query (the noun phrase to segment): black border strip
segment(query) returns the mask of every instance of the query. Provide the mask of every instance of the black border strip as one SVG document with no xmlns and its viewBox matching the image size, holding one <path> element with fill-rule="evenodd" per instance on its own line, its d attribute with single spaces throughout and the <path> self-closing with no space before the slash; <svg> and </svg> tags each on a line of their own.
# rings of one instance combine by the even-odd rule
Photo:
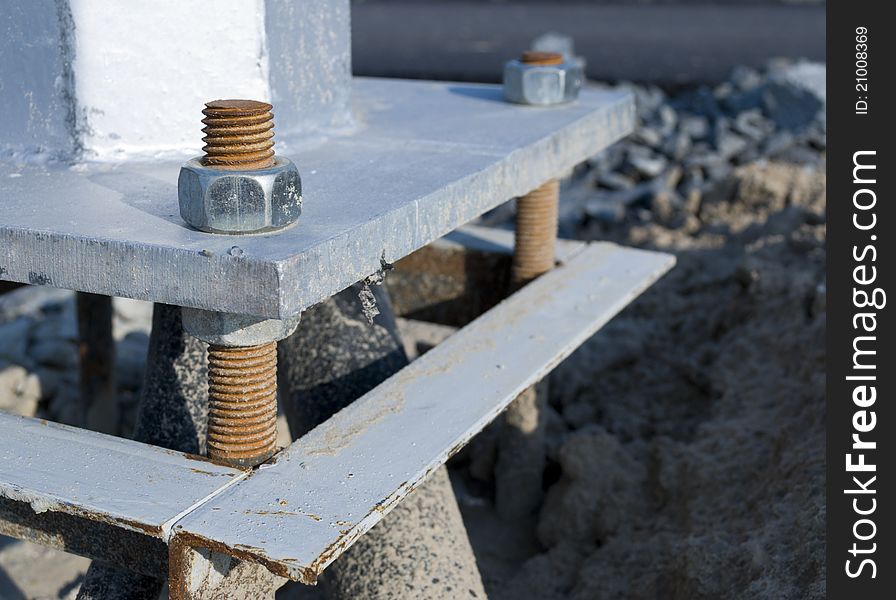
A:
<svg viewBox="0 0 896 600">
<path fill-rule="evenodd" d="M 827 437 L 827 592 L 829 598 L 880 599 L 896 597 L 896 537 L 894 533 L 893 448 L 890 442 L 896 438 L 896 412 L 892 407 L 896 368 L 892 353 L 894 330 L 886 292 L 892 292 L 896 263 L 891 237 L 896 234 L 894 183 L 896 172 L 892 148 L 894 97 L 889 63 L 895 60 L 893 22 L 886 17 L 890 3 L 867 0 L 828 1 L 827 44 L 827 117 L 828 121 L 827 272 Z"/>
</svg>

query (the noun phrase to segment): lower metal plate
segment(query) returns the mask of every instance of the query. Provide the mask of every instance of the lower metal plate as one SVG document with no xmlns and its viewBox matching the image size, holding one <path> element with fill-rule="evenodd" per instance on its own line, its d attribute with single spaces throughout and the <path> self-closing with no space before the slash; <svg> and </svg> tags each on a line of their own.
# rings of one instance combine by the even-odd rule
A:
<svg viewBox="0 0 896 600">
<path fill-rule="evenodd" d="M 0 497 L 29 507 L 35 516 L 47 513 L 61 513 L 84 519 L 83 527 L 90 528 L 92 523 L 103 524 L 166 540 L 173 523 L 192 509 L 248 474 L 244 471 L 211 463 L 204 459 L 128 440 L 44 421 L 0 413 Z"/>
<path fill-rule="evenodd" d="M 566 263 L 540 277 L 290 446 L 271 463 L 194 510 L 174 526 L 174 536 L 192 546 L 205 547 L 262 563 L 275 574 L 311 584 L 326 567 L 504 409 L 521 392 L 540 379 L 672 266 L 675 258 L 666 254 L 625 248 L 606 242 L 565 248 Z"/>
</svg>

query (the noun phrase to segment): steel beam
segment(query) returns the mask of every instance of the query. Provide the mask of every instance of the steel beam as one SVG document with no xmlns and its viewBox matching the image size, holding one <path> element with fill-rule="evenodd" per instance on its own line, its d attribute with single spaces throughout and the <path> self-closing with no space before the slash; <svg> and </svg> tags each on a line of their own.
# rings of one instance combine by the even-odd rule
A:
<svg viewBox="0 0 896 600">
<path fill-rule="evenodd" d="M 567 263 L 539 278 L 304 436 L 246 480 L 223 492 L 182 518 L 174 527 L 175 536 L 191 547 L 206 548 L 262 564 L 279 576 L 313 584 L 319 573 L 496 416 L 522 391 L 544 377 L 550 370 L 673 265 L 674 258 L 665 254 L 623 248 L 609 243 L 583 244 Z"/>
<path fill-rule="evenodd" d="M 266 235 L 236 236 L 206 234 L 188 228 L 178 215 L 176 185 L 181 160 L 149 164 L 84 164 L 74 168 L 0 165 L 0 278 L 198 308 L 272 318 L 287 318 L 380 269 L 383 261 L 394 262 L 501 203 L 563 173 L 633 130 L 634 102 L 628 93 L 585 91 L 575 103 L 546 109 L 504 103 L 498 86 L 356 79 L 352 88 L 356 129 L 323 139 L 285 135 L 278 138 L 278 152 L 292 158 L 302 171 L 304 202 L 300 223 L 290 229 Z"/>
<path fill-rule="evenodd" d="M 193 456 L 47 422 L 0 414 L 0 532 L 103 560 L 117 562 L 144 574 L 157 575 L 164 566 L 164 544 L 177 542 L 184 551 L 171 547 L 171 560 L 193 556 L 202 549 L 266 567 L 274 575 L 312 583 L 325 568 L 491 420 L 524 388 L 535 383 L 669 268 L 675 260 L 667 254 L 622 248 L 611 243 L 562 243 L 561 266 L 539 278 L 312 431 L 268 463 L 251 472 L 224 467 Z M 510 236 L 471 231 L 454 235 L 483 248 L 500 248 Z M 181 590 L 228 584 L 210 578 L 190 579 Z M 256 568 L 244 567 L 234 577 L 251 582 L 264 580 Z"/>
<path fill-rule="evenodd" d="M 90 557 L 124 564 L 147 574 L 158 575 L 164 572 L 164 550 L 172 525 L 184 514 L 247 475 L 245 471 L 217 465 L 198 457 L 45 421 L 0 413 L 0 532 Z"/>
</svg>

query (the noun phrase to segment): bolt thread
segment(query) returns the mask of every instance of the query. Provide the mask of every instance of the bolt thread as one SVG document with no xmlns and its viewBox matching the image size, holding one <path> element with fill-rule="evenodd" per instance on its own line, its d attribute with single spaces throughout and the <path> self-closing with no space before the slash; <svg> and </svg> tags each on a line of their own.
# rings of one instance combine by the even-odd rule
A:
<svg viewBox="0 0 896 600">
<path fill-rule="evenodd" d="M 515 245 L 512 265 L 511 280 L 514 285 L 520 285 L 552 269 L 555 262 L 555 250 L 558 222 L 559 181 L 551 180 L 528 194 L 517 199 L 515 238 Z"/>
<path fill-rule="evenodd" d="M 201 122 L 206 125 L 202 130 L 206 135 L 202 139 L 206 144 L 203 148 L 205 155 L 202 161 L 205 166 L 229 170 L 243 170 L 267 168 L 274 165 L 273 117 L 271 104 L 249 100 L 218 100 L 205 104 L 206 108 L 202 111 L 205 117 Z"/>
<path fill-rule="evenodd" d="M 559 53 L 539 51 L 525 51 L 522 55 L 520 59 L 521 62 L 528 65 L 539 66 L 546 66 L 563 64 L 563 55 Z"/>
<path fill-rule="evenodd" d="M 239 347 L 209 346 L 208 355 L 209 407 L 207 444 L 209 457 L 228 464 L 243 466 L 256 466 L 272 456 L 276 448 L 277 388 L 277 346 L 274 342 L 257 346 Z"/>
</svg>

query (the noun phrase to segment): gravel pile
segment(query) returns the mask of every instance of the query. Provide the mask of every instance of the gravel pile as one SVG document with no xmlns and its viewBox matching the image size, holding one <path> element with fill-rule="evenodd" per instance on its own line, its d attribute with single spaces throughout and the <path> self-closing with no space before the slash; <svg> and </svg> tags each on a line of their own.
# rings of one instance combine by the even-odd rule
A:
<svg viewBox="0 0 896 600">
<path fill-rule="evenodd" d="M 745 67 L 735 69 L 728 80 L 714 88 L 702 87 L 668 95 L 656 87 L 622 84 L 636 95 L 638 126 L 633 135 L 596 156 L 578 169 L 564 209 L 563 221 L 566 228 L 584 219 L 611 226 L 626 220 L 651 220 L 657 218 L 671 225 L 694 227 L 693 217 L 706 193 L 728 177 L 736 166 L 764 159 L 817 168 L 823 167 L 826 146 L 825 95 L 825 65 L 781 60 L 770 64 L 761 72 Z"/>
</svg>

